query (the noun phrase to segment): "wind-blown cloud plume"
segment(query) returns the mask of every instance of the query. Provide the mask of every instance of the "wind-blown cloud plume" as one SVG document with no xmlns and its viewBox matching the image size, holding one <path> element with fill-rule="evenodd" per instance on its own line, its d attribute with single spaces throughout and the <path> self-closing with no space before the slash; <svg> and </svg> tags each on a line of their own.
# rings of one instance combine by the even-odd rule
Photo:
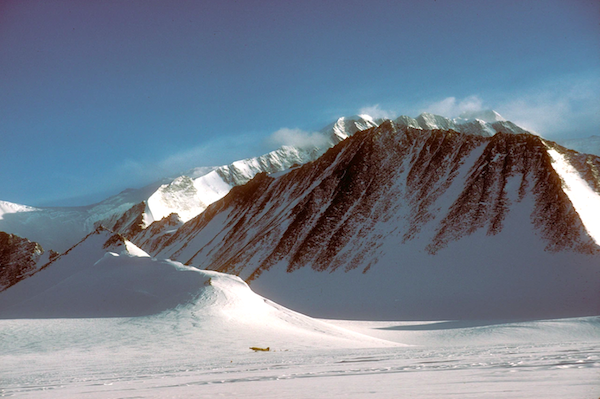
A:
<svg viewBox="0 0 600 399">
<path fill-rule="evenodd" d="M 522 126 L 533 130 L 548 138 L 560 138 L 587 137 L 598 133 L 600 129 L 600 77 L 591 77 L 589 78 L 572 78 L 546 85 L 543 89 L 524 93 L 516 96 L 498 105 L 497 110 L 508 119 Z"/>
<path fill-rule="evenodd" d="M 293 146 L 302 148 L 317 147 L 323 147 L 330 144 L 329 140 L 326 136 L 319 132 L 309 132 L 298 129 L 282 128 L 271 134 L 267 139 L 267 144 L 278 147 L 283 146 Z"/>
<path fill-rule="evenodd" d="M 128 159 L 116 166 L 114 176 L 120 176 L 121 181 L 125 182 L 132 187 L 137 187 L 169 177 L 175 177 L 185 173 L 194 168 L 208 166 L 218 166 L 227 164 L 237 160 L 254 156 L 263 152 L 265 148 L 256 139 L 253 134 L 241 134 L 234 136 L 220 138 L 170 154 L 163 158 L 155 161 L 151 160 Z"/>
<path fill-rule="evenodd" d="M 454 118 L 466 112 L 473 112 L 492 109 L 498 112 L 505 118 L 530 131 L 534 132 L 551 139 L 565 139 L 579 137 L 587 137 L 596 134 L 600 131 L 600 77 L 591 75 L 572 77 L 558 81 L 548 82 L 543 85 L 518 92 L 505 93 L 502 97 L 494 101 L 484 101 L 480 95 L 471 95 L 464 98 L 448 97 L 441 100 L 424 104 L 419 110 L 448 117 Z"/>
<path fill-rule="evenodd" d="M 461 114 L 467 112 L 474 112 L 484 110 L 484 102 L 478 95 L 472 95 L 458 101 L 456 97 L 448 97 L 440 101 L 429 104 L 425 107 L 424 111 L 435 114 L 444 116 L 450 118 L 458 117 Z"/>
<path fill-rule="evenodd" d="M 380 118 L 389 119 L 394 119 L 398 116 L 396 112 L 388 110 L 381 109 L 379 104 L 375 104 L 375 105 L 364 107 L 359 110 L 359 115 L 366 114 L 376 119 Z"/>
</svg>

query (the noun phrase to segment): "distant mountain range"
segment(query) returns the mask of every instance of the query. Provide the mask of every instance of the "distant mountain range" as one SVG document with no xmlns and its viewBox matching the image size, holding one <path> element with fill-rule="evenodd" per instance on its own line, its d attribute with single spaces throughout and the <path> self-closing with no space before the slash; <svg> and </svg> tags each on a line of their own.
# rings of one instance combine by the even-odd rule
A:
<svg viewBox="0 0 600 399">
<path fill-rule="evenodd" d="M 191 266 L 239 275 L 259 293 L 296 310 L 323 317 L 383 318 L 521 318 L 579 316 L 600 313 L 600 157 L 582 154 L 528 132 L 491 110 L 450 118 L 424 113 L 415 118 L 402 116 L 394 120 L 378 120 L 365 115 L 342 118 L 318 132 L 325 138 L 317 144 L 301 147 L 284 147 L 265 155 L 214 168 L 200 168 L 171 180 L 122 193 L 92 206 L 74 208 L 36 208 L 0 201 L 0 230 L 9 234 L 0 237 L 0 289 L 15 286 L 41 269 L 52 268 L 61 257 L 40 247 L 63 253 L 99 228 L 114 232 L 156 258 L 177 260 Z"/>
</svg>

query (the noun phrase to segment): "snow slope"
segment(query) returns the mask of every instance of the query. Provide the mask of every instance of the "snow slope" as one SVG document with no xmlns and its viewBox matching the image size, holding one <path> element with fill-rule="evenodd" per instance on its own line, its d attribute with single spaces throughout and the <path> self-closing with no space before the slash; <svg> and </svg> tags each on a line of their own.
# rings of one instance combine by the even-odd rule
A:
<svg viewBox="0 0 600 399">
<path fill-rule="evenodd" d="M 2 220 L 4 215 L 7 214 L 20 213 L 37 211 L 38 209 L 34 207 L 12 203 L 4 201 L 0 201 L 0 220 Z"/>
<path fill-rule="evenodd" d="M 318 158 L 324 150 L 316 147 L 308 149 L 284 146 L 279 149 L 259 157 L 237 161 L 231 164 L 218 167 L 206 174 L 195 178 L 191 178 L 187 176 L 180 176 L 168 184 L 164 184 L 148 198 L 148 213 L 152 215 L 150 219 L 158 221 L 172 213 L 177 213 L 183 221 L 189 220 L 202 212 L 207 206 L 226 195 L 232 187 L 245 184 L 257 174 L 262 172 L 271 173 L 279 172 L 288 169 L 294 165 L 300 165 Z"/>
<path fill-rule="evenodd" d="M 595 241 L 600 246 L 600 195 L 584 180 L 576 169 L 557 151 L 549 148 L 548 152 L 552 159 L 554 168 L 561 178 L 565 192 L 571 201 L 582 220 L 588 233 Z"/>
<path fill-rule="evenodd" d="M 240 278 L 215 272 L 198 270 L 172 261 L 153 259 L 122 237 L 100 228 L 35 275 L 0 293 L 0 395 L 31 398 L 85 397 L 90 398 L 134 397 L 147 398 L 172 397 L 186 398 L 237 397 L 254 398 L 375 397 L 476 398 L 484 396 L 524 398 L 598 397 L 597 378 L 600 367 L 600 319 L 596 317 L 574 319 L 510 322 L 492 321 L 367 322 L 313 319 L 285 308 L 253 293 Z M 269 352 L 254 352 L 251 347 L 269 348 Z"/>
</svg>

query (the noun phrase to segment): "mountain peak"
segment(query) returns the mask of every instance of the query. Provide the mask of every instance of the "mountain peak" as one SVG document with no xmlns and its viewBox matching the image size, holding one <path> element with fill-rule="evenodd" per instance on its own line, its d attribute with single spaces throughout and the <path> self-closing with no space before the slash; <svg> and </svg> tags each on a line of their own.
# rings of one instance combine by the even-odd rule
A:
<svg viewBox="0 0 600 399">
<path fill-rule="evenodd" d="M 423 129 L 427 129 L 431 130 L 436 129 L 448 130 L 449 129 L 456 130 L 456 125 L 453 120 L 439 115 L 432 114 L 427 112 L 423 112 L 415 119 Z"/>
<path fill-rule="evenodd" d="M 358 131 L 365 130 L 369 128 L 378 126 L 383 120 L 375 119 L 365 113 L 360 115 L 354 115 L 347 117 L 341 117 L 337 119 L 337 121 L 327 126 L 320 131 L 332 139 L 334 145 L 343 140 L 344 140 Z"/>
<path fill-rule="evenodd" d="M 356 116 L 351 118 L 352 119 L 357 119 L 359 118 L 371 123 L 377 123 L 375 119 L 371 116 L 367 114 L 360 114 Z"/>
<path fill-rule="evenodd" d="M 501 121 L 507 121 L 500 114 L 495 111 L 490 109 L 485 109 L 487 110 L 467 111 L 464 112 L 459 115 L 458 119 L 471 120 L 478 119 L 488 123 L 500 122 Z"/>
</svg>

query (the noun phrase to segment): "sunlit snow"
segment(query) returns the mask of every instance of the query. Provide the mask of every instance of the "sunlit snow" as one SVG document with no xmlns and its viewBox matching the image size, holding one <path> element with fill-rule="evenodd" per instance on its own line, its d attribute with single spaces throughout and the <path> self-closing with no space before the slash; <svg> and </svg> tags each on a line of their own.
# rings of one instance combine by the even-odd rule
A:
<svg viewBox="0 0 600 399">
<path fill-rule="evenodd" d="M 215 171 L 211 171 L 205 175 L 194 179 L 184 176 L 179 177 L 172 182 L 168 184 L 163 185 L 153 194 L 147 200 L 148 208 L 153 220 L 160 220 L 172 213 L 177 213 L 183 222 L 188 221 L 206 209 L 208 205 L 225 196 L 231 188 Z"/>
<path fill-rule="evenodd" d="M 125 243 L 126 251 L 130 254 L 134 256 L 141 257 L 149 257 L 151 256 L 130 241 L 126 241 Z"/>
<path fill-rule="evenodd" d="M 554 168 L 561 178 L 563 182 L 563 188 L 581 219 L 589 235 L 600 245 L 600 195 L 593 190 L 589 185 L 571 165 L 567 161 L 564 156 L 553 149 L 548 149 L 548 153 L 552 159 Z"/>
<path fill-rule="evenodd" d="M 0 220 L 2 220 L 4 214 L 9 214 L 21 212 L 29 212 L 36 211 L 39 209 L 32 207 L 13 203 L 5 201 L 0 201 Z"/>
<path fill-rule="evenodd" d="M 597 398 L 600 394 L 598 375 L 600 370 L 599 319 L 591 318 L 549 322 L 490 324 L 477 327 L 451 326 L 439 328 L 445 323 L 381 323 L 345 322 L 342 326 L 376 334 L 386 332 L 388 337 L 399 339 L 409 336 L 418 344 L 411 347 L 362 348 L 327 339 L 320 341 L 265 326 L 261 335 L 239 323 L 217 322 L 175 313 L 145 318 L 18 320 L 0 320 L 0 371 L 2 382 L 0 395 L 22 398 L 108 398 L 125 397 L 148 398 L 207 398 L 220 397 L 243 398 L 396 398 L 407 397 L 430 398 Z M 257 345 L 271 346 L 269 352 L 254 352 L 248 348 Z M 560 332 L 551 340 L 544 337 L 557 328 Z M 588 328 L 590 335 L 579 338 L 578 331 Z M 513 339 L 521 334 L 529 339 Z M 470 337 L 477 343 L 467 343 Z"/>
</svg>

